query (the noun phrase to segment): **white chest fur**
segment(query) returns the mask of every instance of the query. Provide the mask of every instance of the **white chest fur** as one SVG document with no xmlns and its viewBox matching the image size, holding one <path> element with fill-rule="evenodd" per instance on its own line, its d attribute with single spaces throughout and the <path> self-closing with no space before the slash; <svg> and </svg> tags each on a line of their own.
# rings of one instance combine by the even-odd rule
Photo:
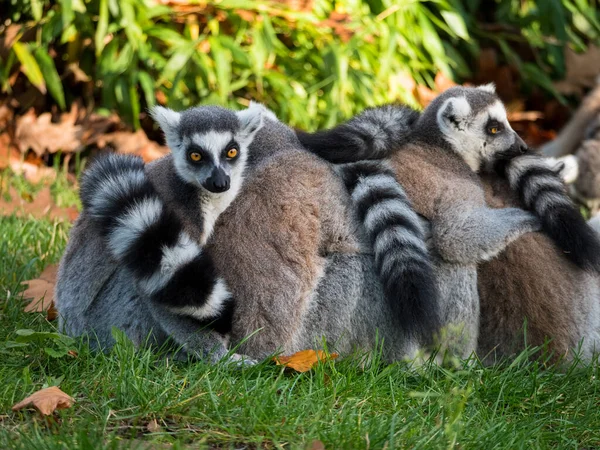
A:
<svg viewBox="0 0 600 450">
<path fill-rule="evenodd" d="M 236 197 L 241 188 L 242 182 L 242 177 L 238 176 L 232 176 L 230 189 L 224 193 L 218 194 L 210 193 L 206 193 L 202 200 L 203 218 L 203 230 L 201 240 L 201 245 L 205 244 L 211 235 L 215 224 L 220 215 L 226 210 Z"/>
</svg>

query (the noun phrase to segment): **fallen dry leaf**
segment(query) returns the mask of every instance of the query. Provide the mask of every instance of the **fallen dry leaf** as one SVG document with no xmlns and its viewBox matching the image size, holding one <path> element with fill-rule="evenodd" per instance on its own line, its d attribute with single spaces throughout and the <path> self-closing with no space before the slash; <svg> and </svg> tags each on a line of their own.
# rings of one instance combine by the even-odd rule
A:
<svg viewBox="0 0 600 450">
<path fill-rule="evenodd" d="M 0 195 L 0 215 L 10 215 L 14 214 L 23 217 L 27 217 L 30 215 L 36 218 L 48 218 L 51 220 L 63 220 L 74 221 L 78 215 L 78 210 L 74 207 L 59 207 L 53 202 L 49 187 L 45 187 L 31 198 L 21 196 L 17 190 L 11 186 L 8 190 L 10 200 L 5 199 L 4 195 Z"/>
<path fill-rule="evenodd" d="M 11 410 L 17 411 L 30 406 L 35 407 L 42 415 L 51 415 L 56 410 L 69 408 L 73 405 L 74 399 L 66 394 L 57 387 L 53 386 L 48 388 L 42 389 L 36 392 L 13 406 Z"/>
<path fill-rule="evenodd" d="M 66 152 L 73 152 L 77 150 L 81 147 L 81 139 L 82 127 L 75 124 L 76 117 L 74 113 L 62 113 L 60 122 L 56 123 L 52 123 L 52 114 L 47 112 L 37 116 L 34 110 L 30 109 L 25 115 L 17 118 L 15 136 L 18 147 L 24 153 L 31 149 L 39 156 L 43 156 L 46 152 L 55 153 L 59 151 Z"/>
<path fill-rule="evenodd" d="M 21 284 L 28 286 L 23 295 L 23 299 L 32 299 L 30 303 L 24 309 L 25 312 L 41 312 L 48 311 L 48 319 L 53 320 L 56 316 L 56 311 L 54 308 L 54 288 L 56 280 L 58 267 L 57 265 L 48 265 L 39 277 L 40 278 L 24 281 Z"/>
<path fill-rule="evenodd" d="M 323 443 L 319 440 L 315 440 L 311 442 L 310 450 L 325 450 L 325 447 Z"/>
<path fill-rule="evenodd" d="M 149 162 L 166 155 L 169 151 L 167 147 L 160 145 L 149 139 L 143 130 L 139 130 L 135 132 L 120 131 L 109 133 L 98 138 L 96 142 L 99 148 L 110 146 L 117 152 L 123 154 L 132 154 L 140 156 L 145 162 Z"/>
<path fill-rule="evenodd" d="M 334 353 L 328 354 L 321 350 L 316 351 L 311 349 L 297 352 L 290 356 L 283 356 L 275 357 L 274 360 L 277 365 L 283 365 L 298 372 L 307 372 L 319 362 L 321 362 L 338 358 L 338 354 Z"/>
<path fill-rule="evenodd" d="M 147 425 L 146 427 L 149 433 L 156 433 L 161 431 L 161 428 L 156 419 L 152 419 Z"/>
</svg>

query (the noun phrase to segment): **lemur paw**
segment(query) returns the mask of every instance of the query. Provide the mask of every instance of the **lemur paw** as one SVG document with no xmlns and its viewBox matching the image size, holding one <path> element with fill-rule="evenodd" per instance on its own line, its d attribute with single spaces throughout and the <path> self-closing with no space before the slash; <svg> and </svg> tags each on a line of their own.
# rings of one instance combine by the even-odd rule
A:
<svg viewBox="0 0 600 450">
<path fill-rule="evenodd" d="M 250 367 L 255 365 L 259 362 L 245 355 L 234 353 L 221 359 L 221 363 L 222 362 L 226 364 L 231 364 L 238 368 Z"/>
</svg>

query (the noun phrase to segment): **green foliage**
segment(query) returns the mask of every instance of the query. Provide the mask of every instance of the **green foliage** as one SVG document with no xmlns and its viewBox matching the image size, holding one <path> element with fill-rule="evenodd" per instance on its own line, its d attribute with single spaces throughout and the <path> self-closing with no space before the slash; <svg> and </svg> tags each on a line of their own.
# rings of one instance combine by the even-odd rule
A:
<svg viewBox="0 0 600 450">
<path fill-rule="evenodd" d="M 550 77 L 564 74 L 563 46 L 568 43 L 581 50 L 600 33 L 596 0 L 500 1 L 460 0 L 405 1 L 385 0 L 352 0 L 341 2 L 315 0 L 308 11 L 295 11 L 285 2 L 267 2 L 251 0 L 226 0 L 208 4 L 191 1 L 186 5 L 166 6 L 155 0 L 31 0 L 20 2 L 12 0 L 8 16 L 23 26 L 0 74 L 3 92 L 10 90 L 9 71 L 21 69 L 31 84 L 48 93 L 62 110 L 81 92 L 69 90 L 70 74 L 77 68 L 80 77 L 89 79 L 86 103 L 118 112 L 138 128 L 142 111 L 164 97 L 169 107 L 180 109 L 203 103 L 215 103 L 237 109 L 252 99 L 263 102 L 290 124 L 307 128 L 331 125 L 369 105 L 398 100 L 414 105 L 414 99 L 401 80 L 409 76 L 421 84 L 432 85 L 435 74 L 441 71 L 450 76 L 468 77 L 481 43 L 491 43 L 499 48 L 507 60 L 517 66 L 525 80 L 552 92 Z M 515 50 L 515 42 L 533 51 L 535 64 Z M 490 31 L 489 20 L 503 24 L 501 32 Z"/>
</svg>

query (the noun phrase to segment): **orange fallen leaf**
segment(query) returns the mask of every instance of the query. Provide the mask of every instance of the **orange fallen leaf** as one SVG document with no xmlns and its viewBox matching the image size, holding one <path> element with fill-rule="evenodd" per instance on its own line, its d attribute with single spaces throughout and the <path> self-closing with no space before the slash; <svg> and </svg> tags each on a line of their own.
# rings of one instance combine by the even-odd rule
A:
<svg viewBox="0 0 600 450">
<path fill-rule="evenodd" d="M 55 410 L 68 408 L 73 405 L 74 399 L 62 391 L 58 387 L 54 386 L 48 388 L 42 389 L 34 393 L 12 407 L 12 411 L 17 411 L 30 406 L 35 407 L 42 415 L 51 415 Z"/>
<path fill-rule="evenodd" d="M 57 265 L 48 265 L 39 277 L 39 278 L 21 282 L 25 285 L 29 285 L 23 294 L 23 299 L 32 299 L 30 303 L 24 309 L 25 312 L 42 312 L 47 311 L 49 321 L 56 317 L 56 311 L 54 308 L 54 289 L 58 267 Z"/>
<path fill-rule="evenodd" d="M 325 447 L 321 440 L 315 440 L 311 442 L 310 450 L 325 450 Z"/>
<path fill-rule="evenodd" d="M 328 354 L 321 350 L 316 351 L 311 349 L 297 352 L 290 356 L 283 356 L 275 357 L 274 360 L 277 365 L 283 365 L 298 372 L 307 372 L 320 361 L 325 361 L 329 359 L 336 359 L 339 355 L 335 353 Z"/>
</svg>

